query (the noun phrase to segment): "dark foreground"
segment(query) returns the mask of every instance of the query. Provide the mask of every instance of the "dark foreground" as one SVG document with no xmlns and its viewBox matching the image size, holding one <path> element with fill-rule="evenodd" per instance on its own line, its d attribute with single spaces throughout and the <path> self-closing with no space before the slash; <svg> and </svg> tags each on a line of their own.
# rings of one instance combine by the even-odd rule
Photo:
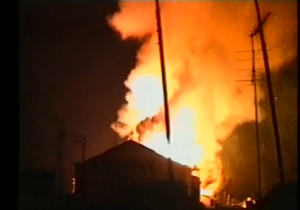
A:
<svg viewBox="0 0 300 210">
<path fill-rule="evenodd" d="M 141 193 L 137 192 L 128 193 L 128 195 L 122 197 L 116 196 L 112 198 L 101 199 L 96 196 L 92 199 L 84 201 L 77 195 L 65 195 L 59 198 L 49 196 L 37 195 L 20 195 L 19 210 L 95 210 L 121 210 L 125 209 L 134 210 L 194 210 L 211 209 L 206 207 L 188 196 L 180 195 L 169 195 L 156 193 L 155 195 L 150 191 Z M 279 185 L 275 186 L 271 192 L 249 209 L 258 210 L 297 210 L 297 182 L 290 182 L 283 186 Z M 216 207 L 215 209 L 225 210 L 241 209 L 240 207 Z"/>
</svg>

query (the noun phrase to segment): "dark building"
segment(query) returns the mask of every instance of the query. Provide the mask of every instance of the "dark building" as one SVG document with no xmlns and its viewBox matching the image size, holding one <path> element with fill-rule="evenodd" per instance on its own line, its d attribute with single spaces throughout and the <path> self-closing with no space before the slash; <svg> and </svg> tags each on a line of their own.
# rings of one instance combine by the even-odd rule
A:
<svg viewBox="0 0 300 210">
<path fill-rule="evenodd" d="M 53 204 L 52 198 L 54 193 L 55 179 L 55 173 L 41 170 L 21 170 L 19 176 L 19 200 L 18 202 L 20 210 L 42 209 L 46 209 Z"/>
<path fill-rule="evenodd" d="M 39 170 L 25 170 L 20 172 L 19 182 L 20 184 L 20 194 L 25 195 L 49 195 L 53 194 L 54 190 L 55 178 L 55 174 L 54 172 L 50 172 Z"/>
<path fill-rule="evenodd" d="M 172 166 L 174 178 L 174 182 L 170 182 L 169 168 L 168 165 L 170 160 L 158 154 L 154 151 L 134 141 L 127 141 L 97 156 L 80 163 L 75 163 L 76 183 L 75 192 L 86 198 L 92 197 L 96 195 L 104 199 L 116 198 L 119 195 L 128 195 L 133 191 L 141 193 L 143 189 L 149 193 L 152 190 L 156 195 L 158 191 L 162 193 L 168 189 L 172 186 L 172 192 L 186 196 L 193 197 L 197 202 L 199 199 L 199 192 L 200 182 L 198 177 L 192 176 L 192 170 L 191 168 L 172 161 Z"/>
</svg>

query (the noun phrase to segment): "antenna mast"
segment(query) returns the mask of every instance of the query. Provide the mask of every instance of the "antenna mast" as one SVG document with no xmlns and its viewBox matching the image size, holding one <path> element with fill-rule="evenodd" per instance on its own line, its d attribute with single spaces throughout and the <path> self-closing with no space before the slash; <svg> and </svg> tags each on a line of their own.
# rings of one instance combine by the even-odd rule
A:
<svg viewBox="0 0 300 210">
<path fill-rule="evenodd" d="M 252 33 L 250 36 L 251 40 L 252 52 L 252 80 L 254 88 L 254 97 L 255 115 L 255 127 L 256 131 L 257 149 L 257 157 L 258 169 L 257 167 L 258 173 L 258 199 L 261 199 L 262 192 L 261 187 L 261 174 L 260 147 L 259 127 L 258 122 L 258 113 L 257 94 L 257 83 L 256 78 L 255 59 L 255 53 L 253 35 L 254 37 L 255 33 Z"/>
<path fill-rule="evenodd" d="M 274 131 L 275 140 L 276 144 L 276 148 L 279 173 L 279 179 L 282 185 L 285 181 L 284 174 L 284 168 L 282 156 L 280 137 L 279 133 L 278 122 L 276 113 L 276 109 L 274 99 L 274 95 L 272 87 L 271 78 L 270 68 L 269 63 L 266 45 L 266 43 L 262 26 L 270 15 L 272 13 L 268 13 L 268 14 L 264 20 L 261 19 L 260 9 L 259 7 L 258 0 L 254 0 L 255 7 L 257 15 L 258 25 L 258 26 L 255 33 L 259 33 L 260 35 L 262 49 L 265 68 L 266 78 L 270 102 L 271 110 L 272 120 Z"/>
</svg>

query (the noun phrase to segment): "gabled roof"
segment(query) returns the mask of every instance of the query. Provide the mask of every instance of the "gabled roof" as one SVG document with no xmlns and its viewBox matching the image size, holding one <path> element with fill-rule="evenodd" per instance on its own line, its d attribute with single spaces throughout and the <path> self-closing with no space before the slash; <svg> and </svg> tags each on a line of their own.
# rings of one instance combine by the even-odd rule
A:
<svg viewBox="0 0 300 210">
<path fill-rule="evenodd" d="M 132 140 L 128 140 L 128 141 L 123 142 L 114 147 L 111 148 L 107 150 L 100 154 L 85 160 L 84 163 L 94 161 L 92 160 L 101 159 L 103 157 L 108 155 L 120 149 L 126 147 L 124 146 L 129 146 L 129 145 L 134 148 L 134 147 L 150 151 L 154 153 L 156 153 L 155 151 L 137 142 Z M 81 163 L 77 163 L 75 164 L 79 164 Z"/>
<path fill-rule="evenodd" d="M 146 151 L 149 151 L 162 158 L 167 159 L 169 159 L 157 153 L 153 150 L 137 142 L 132 140 L 130 140 L 123 142 L 116 146 L 109 149 L 102 153 L 98 155 L 88 159 L 83 162 L 85 163 L 90 162 L 97 159 L 101 159 L 106 156 L 114 152 L 127 146 L 129 146 L 133 148 L 142 149 Z M 183 166 L 183 165 L 177 162 L 173 161 L 171 161 L 175 164 Z M 79 164 L 81 163 L 77 163 L 75 164 Z"/>
</svg>

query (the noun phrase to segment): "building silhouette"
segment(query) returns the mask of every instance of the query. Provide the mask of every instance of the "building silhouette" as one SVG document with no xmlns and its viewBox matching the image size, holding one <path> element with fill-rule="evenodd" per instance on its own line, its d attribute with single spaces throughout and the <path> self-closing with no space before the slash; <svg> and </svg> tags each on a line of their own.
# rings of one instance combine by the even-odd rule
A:
<svg viewBox="0 0 300 210">
<path fill-rule="evenodd" d="M 75 192 L 85 200 L 91 203 L 93 199 L 100 202 L 123 203 L 120 201 L 127 201 L 134 197 L 135 201 L 157 197 L 157 199 L 167 198 L 185 198 L 196 201 L 198 204 L 200 191 L 200 181 L 198 177 L 192 175 L 193 169 L 172 161 L 172 168 L 174 176 L 174 180 L 170 180 L 168 164 L 169 159 L 162 156 L 150 149 L 134 141 L 129 140 L 99 155 L 80 163 L 75 163 L 75 179 L 76 181 Z"/>
</svg>

